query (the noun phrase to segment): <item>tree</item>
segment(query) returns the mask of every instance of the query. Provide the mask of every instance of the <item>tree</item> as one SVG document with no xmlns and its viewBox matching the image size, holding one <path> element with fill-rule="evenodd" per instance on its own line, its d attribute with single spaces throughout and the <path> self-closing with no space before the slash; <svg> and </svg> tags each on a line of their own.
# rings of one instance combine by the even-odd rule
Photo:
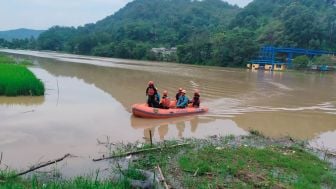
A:
<svg viewBox="0 0 336 189">
<path fill-rule="evenodd" d="M 236 29 L 221 35 L 217 36 L 214 40 L 214 48 L 215 50 L 213 56 L 214 60 L 218 65 L 223 66 L 242 66 L 246 63 L 255 55 L 259 48 L 254 38 L 255 33 L 249 30 L 244 30 L 236 28 Z"/>
<path fill-rule="evenodd" d="M 205 33 L 194 35 L 187 44 L 178 46 L 177 49 L 177 53 L 178 61 L 182 63 L 195 64 L 211 64 L 212 48 L 212 44 L 210 40 L 209 34 L 204 32 Z"/>
<path fill-rule="evenodd" d="M 336 58 L 334 56 L 326 55 L 321 55 L 323 56 L 318 56 L 313 58 L 313 63 L 319 65 L 336 65 Z"/>
<path fill-rule="evenodd" d="M 316 44 L 316 42 L 321 40 L 322 36 L 321 30 L 320 28 L 322 24 L 319 24 L 317 18 L 314 13 L 314 10 L 307 8 L 300 4 L 293 3 L 286 8 L 282 16 L 284 24 L 284 31 L 285 35 L 289 36 L 289 39 L 296 42 L 297 46 L 303 48 L 312 48 L 314 49 L 319 47 Z"/>
<path fill-rule="evenodd" d="M 293 68 L 296 69 L 303 69 L 307 68 L 310 60 L 306 55 L 301 55 L 303 56 L 296 56 L 298 57 L 294 58 L 293 63 Z"/>
</svg>

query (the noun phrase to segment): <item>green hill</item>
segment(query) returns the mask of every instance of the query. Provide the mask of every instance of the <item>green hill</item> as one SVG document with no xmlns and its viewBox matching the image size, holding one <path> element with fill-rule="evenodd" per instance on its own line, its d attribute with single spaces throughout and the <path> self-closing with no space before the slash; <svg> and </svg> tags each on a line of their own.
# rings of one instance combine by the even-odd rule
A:
<svg viewBox="0 0 336 189">
<path fill-rule="evenodd" d="M 45 31 L 46 30 L 38 30 L 26 29 L 22 28 L 20 29 L 10 30 L 4 31 L 0 31 L 0 38 L 10 41 L 14 39 L 22 39 L 34 37 L 34 38 L 38 38 L 38 37 L 41 33 Z"/>
<path fill-rule="evenodd" d="M 187 43 L 195 37 L 205 33 L 210 34 L 225 29 L 233 18 L 241 9 L 220 0 L 206 0 L 202 1 L 180 0 L 135 0 L 114 14 L 94 24 L 90 24 L 78 28 L 58 27 L 54 27 L 43 33 L 39 38 L 39 49 L 58 50 L 81 54 L 90 54 L 102 56 L 108 56 L 124 58 L 145 59 L 156 58 L 150 56 L 150 49 L 154 47 L 164 47 L 168 48 Z"/>
<path fill-rule="evenodd" d="M 154 44 L 158 44 L 174 46 L 188 41 L 192 35 L 204 32 L 213 32 L 225 28 L 228 24 L 240 10 L 238 7 L 232 6 L 220 0 L 191 1 L 189 0 L 137 0 L 127 5 L 115 14 L 96 23 L 95 28 L 96 31 L 112 33 L 112 38 L 115 40 L 121 40 L 126 39 L 138 41 L 147 42 Z"/>
<path fill-rule="evenodd" d="M 336 13 L 335 0 L 299 0 L 295 1 L 289 0 L 275 0 L 271 1 L 255 0 L 241 11 L 231 23 L 230 28 L 246 28 L 251 30 L 255 30 L 257 35 L 256 38 L 259 44 L 271 44 L 279 46 L 302 47 L 300 48 L 335 50 L 336 46 L 336 38 L 335 34 L 336 26 Z"/>
</svg>

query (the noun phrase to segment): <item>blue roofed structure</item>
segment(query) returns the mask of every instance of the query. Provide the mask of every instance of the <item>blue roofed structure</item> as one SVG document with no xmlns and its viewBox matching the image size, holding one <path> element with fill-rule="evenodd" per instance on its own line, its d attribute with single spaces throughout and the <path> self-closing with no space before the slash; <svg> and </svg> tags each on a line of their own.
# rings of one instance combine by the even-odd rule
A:
<svg viewBox="0 0 336 189">
<path fill-rule="evenodd" d="M 333 52 L 322 50 L 313 50 L 298 48 L 279 48 L 271 46 L 265 46 L 260 49 L 259 56 L 255 59 L 251 60 L 250 63 L 257 65 L 259 66 L 257 67 L 264 67 L 268 65 L 269 65 L 271 70 L 274 70 L 275 67 L 281 65 L 279 66 L 291 67 L 294 54 L 295 55 L 305 55 L 311 57 L 327 54 L 335 55 L 335 52 Z M 281 60 L 277 60 L 277 54 L 286 54 L 287 56 L 286 60 L 285 61 Z"/>
</svg>

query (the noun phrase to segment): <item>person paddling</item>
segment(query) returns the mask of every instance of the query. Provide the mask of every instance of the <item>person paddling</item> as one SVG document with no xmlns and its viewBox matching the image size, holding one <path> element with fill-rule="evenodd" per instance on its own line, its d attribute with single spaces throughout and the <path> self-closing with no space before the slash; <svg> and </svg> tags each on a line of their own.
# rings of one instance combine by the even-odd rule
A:
<svg viewBox="0 0 336 189">
<path fill-rule="evenodd" d="M 146 96 L 148 96 L 147 103 L 149 107 L 153 107 L 157 108 L 159 107 L 159 103 L 157 99 L 158 93 L 153 81 L 149 81 L 148 84 L 148 86 L 146 90 Z"/>
<path fill-rule="evenodd" d="M 188 106 L 188 103 L 189 101 L 186 95 L 184 94 L 186 94 L 186 90 L 182 90 L 181 96 L 179 98 L 177 102 L 177 103 L 176 107 L 179 108 L 184 108 Z"/>
</svg>

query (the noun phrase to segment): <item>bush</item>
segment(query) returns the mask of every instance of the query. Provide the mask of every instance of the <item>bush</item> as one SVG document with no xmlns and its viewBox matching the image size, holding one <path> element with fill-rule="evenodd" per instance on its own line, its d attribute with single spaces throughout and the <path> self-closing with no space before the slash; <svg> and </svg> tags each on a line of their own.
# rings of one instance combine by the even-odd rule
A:
<svg viewBox="0 0 336 189">
<path fill-rule="evenodd" d="M 303 69 L 307 68 L 310 60 L 309 59 L 307 56 L 303 55 L 304 56 L 299 56 L 294 59 L 293 62 L 293 68 L 296 69 Z"/>
<path fill-rule="evenodd" d="M 323 55 L 321 56 L 316 57 L 313 59 L 313 63 L 317 65 L 336 65 L 336 58 L 333 56 L 327 55 Z"/>
</svg>

